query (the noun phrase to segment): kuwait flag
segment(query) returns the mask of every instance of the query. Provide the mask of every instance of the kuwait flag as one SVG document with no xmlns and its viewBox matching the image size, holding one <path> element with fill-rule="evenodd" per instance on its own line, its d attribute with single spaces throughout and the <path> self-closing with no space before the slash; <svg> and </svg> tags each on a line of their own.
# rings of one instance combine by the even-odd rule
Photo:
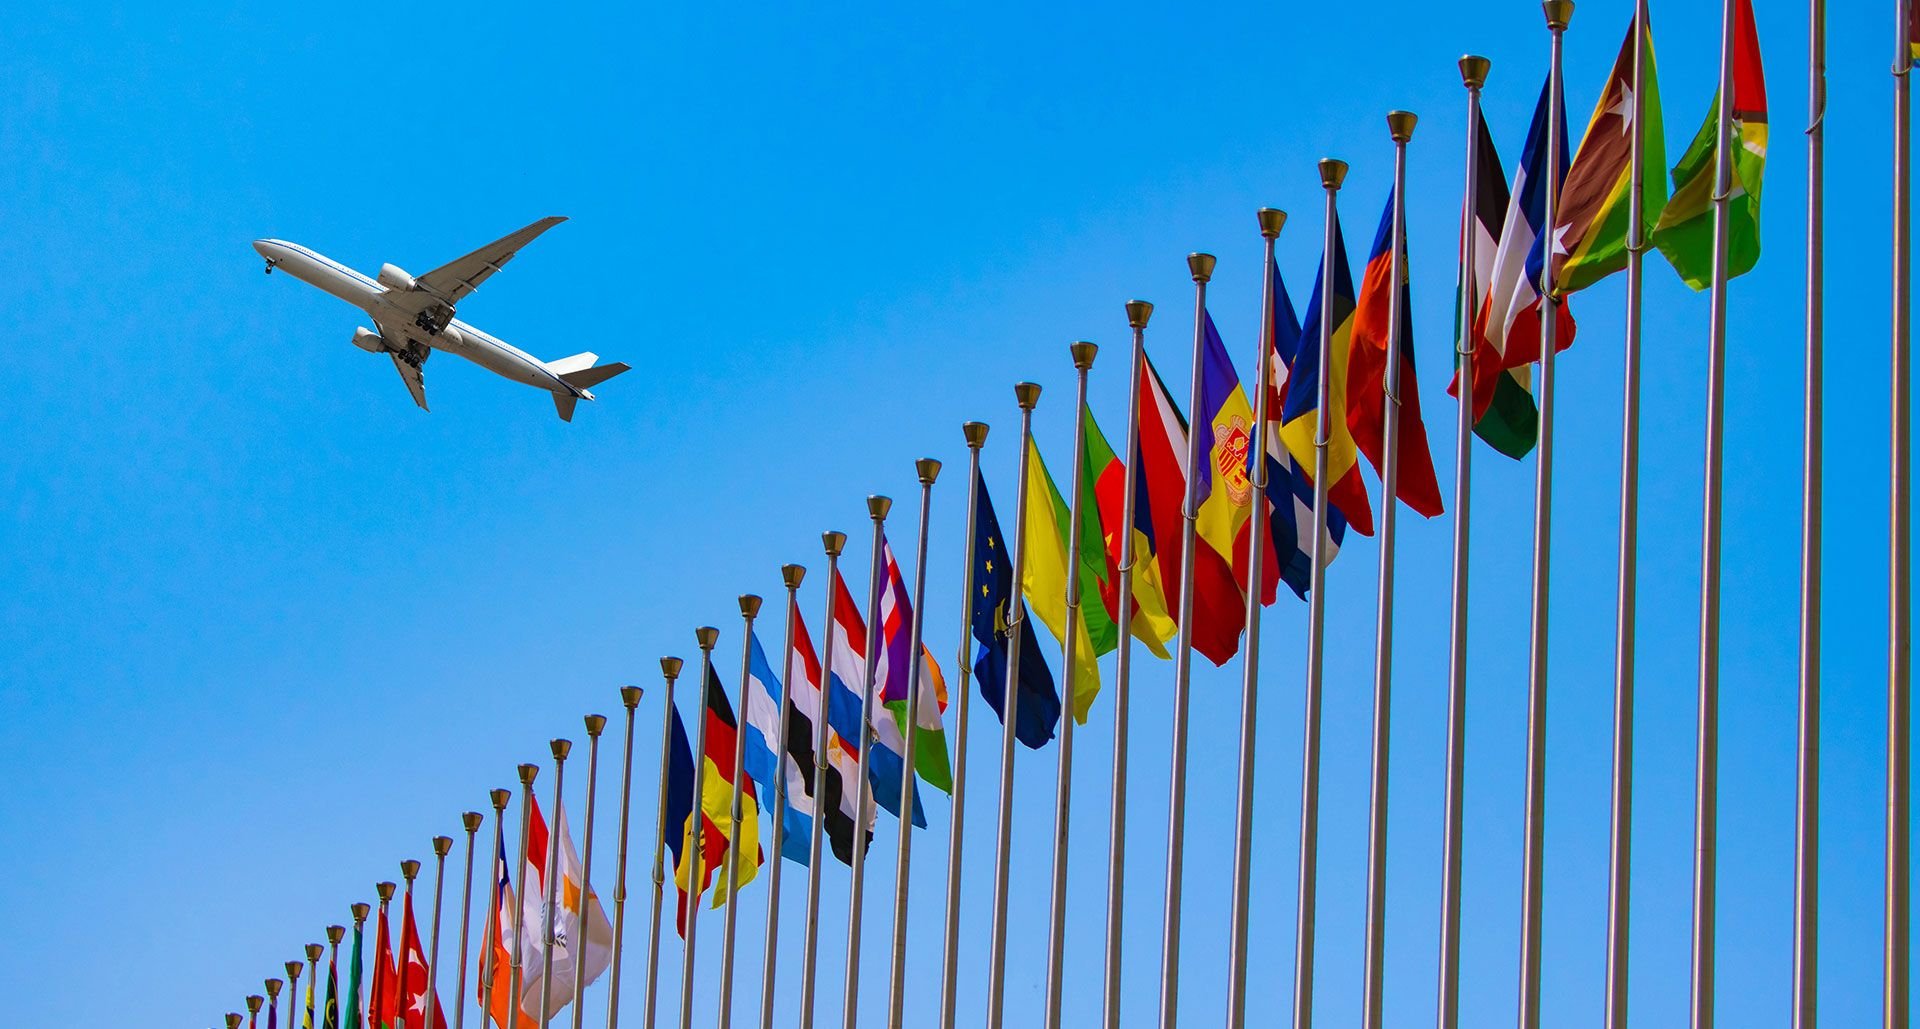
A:
<svg viewBox="0 0 1920 1029">
<path fill-rule="evenodd" d="M 1462 262 L 1459 274 L 1469 296 L 1464 317 L 1457 290 L 1455 339 L 1462 338 L 1467 320 L 1475 323 L 1474 432 L 1501 454 L 1520 459 L 1531 451 L 1537 438 L 1538 410 L 1529 386 L 1530 369 L 1498 369 L 1498 353 L 1487 347 L 1477 330 L 1481 299 L 1489 296 L 1504 226 L 1510 213 L 1510 197 L 1495 147 L 1483 118 L 1476 127 L 1478 176 L 1474 211 L 1463 210 Z M 1454 381 L 1448 388 L 1449 395 L 1458 396 L 1458 354 Z M 1466 261 L 1467 243 L 1472 243 L 1472 265 Z M 1482 383 L 1491 383 L 1491 397 L 1482 392 Z M 1489 369 L 1479 366 L 1483 358 L 1495 365 Z"/>
</svg>

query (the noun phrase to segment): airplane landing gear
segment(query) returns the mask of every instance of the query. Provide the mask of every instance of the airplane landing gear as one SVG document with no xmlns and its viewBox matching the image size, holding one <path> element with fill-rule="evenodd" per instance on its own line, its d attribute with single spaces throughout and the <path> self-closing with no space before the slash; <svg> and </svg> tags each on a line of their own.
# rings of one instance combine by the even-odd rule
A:
<svg viewBox="0 0 1920 1029">
<path fill-rule="evenodd" d="M 270 259 L 265 262 L 264 274 L 271 275 L 277 263 L 276 261 Z"/>
</svg>

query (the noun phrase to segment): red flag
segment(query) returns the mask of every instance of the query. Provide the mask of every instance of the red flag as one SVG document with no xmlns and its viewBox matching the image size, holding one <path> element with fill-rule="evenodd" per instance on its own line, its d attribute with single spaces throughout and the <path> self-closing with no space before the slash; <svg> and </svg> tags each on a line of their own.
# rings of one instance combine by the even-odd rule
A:
<svg viewBox="0 0 1920 1029">
<path fill-rule="evenodd" d="M 396 1024 L 399 1007 L 398 978 L 391 946 L 386 906 L 382 904 L 377 924 L 373 977 L 370 998 L 370 1020 L 375 1029 L 390 1029 Z"/>
<path fill-rule="evenodd" d="M 1412 324 L 1404 242 L 1400 245 L 1402 277 L 1399 283 L 1392 282 L 1394 197 L 1391 193 L 1365 270 L 1353 320 L 1349 361 L 1347 421 L 1356 445 L 1379 472 L 1383 465 L 1383 417 L 1388 400 L 1384 381 L 1391 338 L 1392 303 L 1396 287 L 1400 299 L 1398 465 L 1396 493 L 1415 511 L 1429 518 L 1442 514 L 1443 506 L 1422 417 L 1412 351 Z"/>
<path fill-rule="evenodd" d="M 430 997 L 428 988 L 429 970 L 421 945 L 409 893 L 404 902 L 402 938 L 396 980 L 399 998 L 398 1009 L 404 1012 L 408 1029 L 446 1029 L 445 1018 L 437 997 Z M 429 1005 L 432 1013 L 432 1021 L 427 1020 Z"/>
</svg>

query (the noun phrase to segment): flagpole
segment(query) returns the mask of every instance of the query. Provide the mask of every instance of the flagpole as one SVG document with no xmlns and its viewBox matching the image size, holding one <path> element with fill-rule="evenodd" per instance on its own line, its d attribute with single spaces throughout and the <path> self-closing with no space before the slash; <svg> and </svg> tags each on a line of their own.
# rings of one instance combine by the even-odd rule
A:
<svg viewBox="0 0 1920 1029">
<path fill-rule="evenodd" d="M 1068 680 L 1066 717 L 1061 719 L 1058 753 L 1056 810 L 1049 923 L 1049 947 L 1045 993 L 1045 1027 L 1059 1029 L 1061 1016 L 1066 918 L 1065 912 L 1069 843 L 1074 730 L 1075 724 L 1076 661 L 1080 630 L 1080 535 L 1085 515 L 1082 500 L 1084 474 L 1085 420 L 1087 377 L 1099 348 L 1091 342 L 1082 341 L 1071 344 L 1070 351 L 1077 375 L 1072 485 L 1073 491 L 1069 514 L 1063 665 Z"/>
<path fill-rule="evenodd" d="M 869 495 L 867 505 L 874 528 L 867 613 L 867 638 L 858 768 L 857 809 L 863 812 L 871 796 L 871 751 L 875 735 L 872 712 L 874 703 L 880 634 L 879 601 L 883 573 L 884 522 L 891 507 L 890 497 Z M 843 1029 L 855 1029 L 858 1019 L 859 962 L 861 948 L 866 846 L 856 846 L 852 857 L 846 968 L 843 999 Z M 911 808 L 900 811 L 900 833 L 912 831 Z M 833 625 L 829 623 L 825 630 L 831 635 Z"/>
<path fill-rule="evenodd" d="M 1020 591 L 1025 559 L 1025 533 L 1026 491 L 1032 412 L 1041 394 L 1040 385 L 1024 381 L 1015 385 L 1016 401 L 1021 410 L 1021 438 L 1016 499 L 1014 544 L 1011 559 L 1011 580 L 1014 584 L 1008 617 L 1008 668 L 1001 706 L 1003 725 L 995 873 L 991 928 L 986 1029 L 1002 1029 L 1005 980 L 1008 890 L 1012 823 L 1012 792 L 1014 780 L 1019 698 L 1020 664 L 1023 635 L 1021 622 L 1027 615 Z"/>
<path fill-rule="evenodd" d="M 334 1011 L 334 1021 L 329 1029 L 339 1029 L 338 1014 L 338 989 L 337 980 L 338 946 L 346 931 L 346 927 L 339 925 L 329 925 L 325 931 L 329 969 L 329 1001 Z M 323 1013 L 322 1020 L 324 1026 L 327 1022 L 326 1017 Z"/>
<path fill-rule="evenodd" d="M 691 1029 L 693 994 L 699 902 L 704 892 L 704 861 L 702 853 L 704 826 L 705 745 L 707 724 L 707 685 L 712 673 L 712 652 L 719 635 L 719 629 L 709 626 L 696 628 L 696 639 L 702 655 L 699 685 L 699 709 L 693 752 L 695 770 L 690 810 L 682 854 L 691 856 L 692 861 L 683 938 L 683 963 L 680 1029 Z"/>
<path fill-rule="evenodd" d="M 238 1013 L 228 1012 L 224 1017 L 226 1029 L 237 1029 L 243 1020 L 243 1016 Z"/>
<path fill-rule="evenodd" d="M 744 732 L 735 731 L 735 740 L 729 826 L 727 835 L 726 910 L 723 926 L 723 942 L 718 1024 L 719 1029 L 731 1029 L 733 974 L 737 918 L 738 879 L 741 863 L 738 852 L 740 823 L 743 818 L 744 762 Z M 762 603 L 760 595 L 744 594 L 737 599 L 743 620 L 739 710 L 744 715 L 748 682 L 751 676 L 751 654 L 753 642 L 753 626 Z"/>
<path fill-rule="evenodd" d="M 1334 264 L 1337 235 L 1337 195 L 1349 169 L 1344 161 L 1323 157 L 1317 165 L 1326 196 L 1321 281 L 1315 436 L 1313 530 L 1310 579 L 1306 682 L 1304 691 L 1302 799 L 1298 870 L 1292 1024 L 1297 1029 L 1311 1029 L 1317 883 L 1317 853 L 1325 617 L 1325 570 L 1331 556 L 1326 550 L 1329 495 L 1329 455 L 1331 391 L 1331 344 L 1333 333 Z M 1183 613 L 1190 613 L 1190 597 L 1183 600 Z"/>
<path fill-rule="evenodd" d="M 269 1025 L 274 1026 L 277 1021 L 277 998 L 284 984 L 280 979 L 274 978 L 264 979 L 264 986 L 268 999 L 267 1003 L 269 1015 Z"/>
<path fill-rule="evenodd" d="M 287 973 L 287 990 L 290 1006 L 288 1024 L 288 1029 L 292 1029 L 298 1004 L 299 984 L 303 970 L 303 963 L 298 960 L 290 960 L 284 963 Z"/>
<path fill-rule="evenodd" d="M 1522 874 L 1522 942 L 1519 1029 L 1539 1029 L 1546 767 L 1549 593 L 1555 350 L 1559 299 L 1554 292 L 1553 261 L 1543 266 L 1541 286 L 1541 335 L 1534 527 L 1526 752 L 1528 772 L 1525 813 L 1525 846 Z M 1543 8 L 1551 35 L 1550 89 L 1544 224 L 1550 230 L 1557 224 L 1564 126 L 1561 114 L 1563 37 L 1574 8 L 1573 0 L 1545 0 Z"/>
<path fill-rule="evenodd" d="M 1479 303 L 1475 290 L 1477 271 L 1480 95 L 1490 69 L 1489 59 L 1467 54 L 1458 62 L 1468 99 L 1466 168 L 1460 244 L 1460 286 L 1456 349 L 1458 399 L 1448 694 L 1441 923 L 1437 1029 L 1458 1029 L 1464 770 L 1468 611 L 1470 500 L 1474 397 L 1472 390 L 1473 326 Z"/>
<path fill-rule="evenodd" d="M 779 675 L 781 686 L 780 712 L 774 748 L 777 755 L 773 807 L 772 854 L 764 945 L 760 1029 L 773 1029 L 774 994 L 782 869 L 782 854 L 785 842 L 785 814 L 788 804 L 786 752 L 792 706 L 790 670 L 783 667 Z M 797 564 L 786 564 L 780 569 L 787 594 L 783 657 L 792 652 L 797 608 L 797 590 L 804 579 L 805 568 Z M 816 778 L 813 792 L 815 807 L 820 804 L 824 796 L 824 789 Z"/>
<path fill-rule="evenodd" d="M 491 1012 L 491 1000 L 497 961 L 494 944 L 495 931 L 505 932 L 498 925 L 498 909 L 501 901 L 497 894 L 498 886 L 496 874 L 489 866 L 488 907 L 483 933 L 480 963 L 481 1021 L 484 1029 Z M 489 791 L 489 798 L 493 808 L 497 839 L 501 832 L 505 808 L 511 797 L 511 790 L 496 788 Z"/>
<path fill-rule="evenodd" d="M 1637 550 L 1643 258 L 1647 245 L 1644 235 L 1645 134 L 1648 13 L 1646 0 L 1635 0 L 1634 39 L 1628 209 L 1622 448 L 1616 626 L 1615 681 L 1612 748 L 1613 772 L 1608 892 L 1606 1029 L 1628 1029 L 1630 892 L 1637 601 Z"/>
<path fill-rule="evenodd" d="M 395 995 L 398 1002 L 396 1014 L 396 1029 L 407 1029 L 407 1012 L 404 1004 L 405 996 L 405 982 L 407 975 L 407 956 L 405 952 L 403 925 L 401 933 L 401 946 L 397 947 L 398 979 L 395 986 Z M 404 902 L 408 911 L 411 912 L 411 901 L 415 880 L 421 868 L 421 862 L 407 858 L 400 863 L 404 884 Z M 417 1025 L 414 1029 L 423 1029 Z"/>
<path fill-rule="evenodd" d="M 352 994 L 349 999 L 350 1009 L 350 1022 L 364 1024 L 365 1009 L 361 1007 L 359 989 L 359 973 L 360 963 L 357 958 L 363 937 L 364 924 L 372 909 L 370 905 L 364 902 L 356 902 L 349 905 L 353 923 L 355 953 L 356 957 L 353 969 L 350 973 L 350 987 Z"/>
<path fill-rule="evenodd" d="M 620 979 L 623 968 L 624 908 L 627 893 L 626 880 L 633 749 L 636 708 L 644 693 L 641 687 L 626 684 L 619 691 L 626 714 L 615 893 L 614 934 L 609 978 L 608 1029 L 616 1029 L 618 1016 Z"/>
<path fill-rule="evenodd" d="M 382 983 L 382 973 L 386 970 L 379 965 L 379 954 L 375 955 L 376 966 L 369 993 L 366 1025 L 368 1029 L 382 1029 L 375 1025 L 375 1015 L 379 1002 L 379 992 L 377 988 Z M 397 888 L 396 884 L 390 881 L 376 882 L 376 894 L 379 901 L 379 910 L 383 921 L 389 912 L 391 900 Z"/>
<path fill-rule="evenodd" d="M 540 1026 L 547 1027 L 551 1018 L 553 951 L 555 943 L 556 909 L 560 901 L 559 896 L 557 867 L 561 829 L 560 821 L 564 775 L 564 763 L 570 751 L 572 741 L 556 738 L 549 745 L 556 764 L 556 772 L 554 781 L 553 820 L 549 827 L 548 848 L 542 887 L 545 898 L 543 923 L 541 1003 Z"/>
<path fill-rule="evenodd" d="M 1189 431 L 1186 480 L 1183 504 L 1182 582 L 1173 699 L 1168 852 L 1164 900 L 1160 1019 L 1161 1029 L 1170 1029 L 1177 1024 L 1177 1008 L 1182 896 L 1189 693 L 1192 649 L 1191 623 L 1194 600 L 1193 554 L 1197 540 L 1199 433 L 1197 425 Z M 1193 252 L 1186 260 L 1196 288 L 1190 417 L 1197 417 L 1202 395 L 1203 353 L 1207 285 L 1215 267 L 1214 255 Z"/>
<path fill-rule="evenodd" d="M 674 685 L 683 668 L 683 660 L 677 657 L 662 657 L 660 661 L 665 687 L 662 721 L 654 861 L 651 879 L 653 888 L 650 920 L 648 962 L 646 973 L 643 1018 L 643 1029 L 653 1029 L 656 1021 L 657 993 L 660 951 L 660 933 L 665 876 L 664 868 L 671 731 L 674 714 Z M 609 1014 L 609 1029 L 616 1029 L 615 1020 L 618 1014 L 617 1005 Z"/>
<path fill-rule="evenodd" d="M 960 909 L 960 876 L 962 867 L 968 730 L 971 619 L 976 513 L 980 453 L 990 429 L 984 422 L 964 422 L 963 432 L 970 458 L 965 554 L 957 667 L 955 763 L 953 778 L 946 891 L 945 940 L 943 951 L 940 1029 L 954 1029 L 957 984 L 958 936 Z"/>
<path fill-rule="evenodd" d="M 1103 979 L 1103 1029 L 1119 1029 L 1127 803 L 1131 630 L 1134 615 L 1133 570 L 1135 558 L 1133 525 L 1137 509 L 1137 456 L 1139 441 L 1139 391 L 1144 362 L 1144 331 L 1154 307 L 1148 301 L 1130 300 L 1125 304 L 1132 341 L 1126 440 L 1126 470 L 1123 499 L 1117 614 L 1119 633 L 1113 701 L 1114 713 L 1114 745 L 1110 792 L 1110 836 Z"/>
<path fill-rule="evenodd" d="M 572 1029 L 581 1029 L 584 1016 L 582 996 L 585 985 L 585 957 L 587 945 L 587 923 L 586 910 L 590 900 L 598 900 L 592 895 L 591 876 L 594 848 L 598 749 L 601 735 L 607 722 L 606 716 L 597 714 L 584 715 L 584 726 L 590 738 L 586 811 L 583 833 L 582 878 L 578 894 L 575 926 L 576 940 L 568 941 L 574 968 Z"/>
<path fill-rule="evenodd" d="M 476 832 L 484 822 L 484 815 L 476 811 L 469 811 L 462 814 L 462 821 L 467 837 L 465 872 L 459 938 L 456 1002 L 454 1006 L 454 1029 L 462 1029 L 464 1020 L 467 956 L 469 952 L 469 928 L 471 905 L 471 893 Z"/>
<path fill-rule="evenodd" d="M 908 831 L 915 789 L 918 718 L 922 684 L 921 655 L 931 489 L 942 467 L 937 459 L 923 458 L 916 461 L 916 470 L 921 490 L 912 621 L 909 632 L 909 680 L 905 739 L 903 746 L 904 773 L 900 799 L 900 810 L 907 815 L 899 838 L 896 872 L 888 1026 L 901 1025 L 905 998 L 906 933 L 912 832 Z"/>
<path fill-rule="evenodd" d="M 1263 242 L 1262 309 L 1256 361 L 1256 394 L 1254 402 L 1254 432 L 1250 450 L 1252 509 L 1249 523 L 1248 576 L 1245 601 L 1246 650 L 1243 655 L 1242 706 L 1230 911 L 1230 944 L 1227 1025 L 1232 1029 L 1244 1027 L 1250 902 L 1260 622 L 1267 526 L 1267 441 L 1273 341 L 1275 244 L 1288 216 L 1281 210 L 1262 207 L 1256 215 Z"/>
<path fill-rule="evenodd" d="M 524 903 L 527 886 L 526 875 L 532 800 L 532 787 L 539 770 L 536 764 L 526 763 L 518 766 L 518 774 L 522 785 L 521 828 L 517 878 L 519 892 L 516 902 L 520 909 L 513 917 L 513 947 L 510 956 L 509 991 L 509 1021 L 513 1024 L 507 1029 L 516 1029 L 524 1008 L 522 1002 L 523 964 Z"/>
<path fill-rule="evenodd" d="M 1794 916 L 1793 1003 L 1795 1029 L 1814 1029 L 1817 1022 L 1818 847 L 1822 528 L 1824 349 L 1824 118 L 1826 103 L 1826 0 L 1810 0 L 1809 59 L 1808 196 L 1806 270 L 1806 358 L 1804 414 L 1800 639 L 1799 726 L 1797 781 Z"/>
<path fill-rule="evenodd" d="M 829 769 L 828 748 L 828 689 L 833 651 L 833 619 L 836 599 L 837 563 L 847 540 L 845 532 L 829 531 L 821 535 L 827 562 L 820 679 L 815 722 L 815 783 L 819 785 L 809 844 L 808 889 L 804 938 L 799 1028 L 813 1029 L 820 899 L 820 872 L 825 815 L 824 782 Z M 856 810 L 853 846 L 857 850 L 864 849 L 867 837 L 866 813 L 864 805 Z M 782 658 L 790 678 L 792 668 L 792 656 L 790 652 Z"/>
<path fill-rule="evenodd" d="M 1910 119 L 1912 55 L 1909 40 L 1912 0 L 1896 0 L 1900 45 L 1895 64 L 1893 240 L 1893 291 L 1891 377 L 1890 563 L 1886 881 L 1885 887 L 1884 1014 L 1887 1026 L 1907 1026 L 1909 1014 L 1911 739 L 1911 538 L 1911 357 L 1911 130 Z"/>
<path fill-rule="evenodd" d="M 429 945 L 426 1019 L 427 1025 L 424 1029 L 445 1029 L 444 1024 L 436 1024 L 433 1012 L 438 1001 L 437 990 L 437 975 L 439 968 L 439 942 L 443 895 L 445 859 L 454 842 L 451 837 L 439 836 L 431 840 L 436 859 L 436 879 L 434 895 L 434 912 Z M 464 956 L 461 963 L 464 967 Z"/>
<path fill-rule="evenodd" d="M 245 998 L 245 1004 L 248 1010 L 248 1021 L 249 1029 L 253 1029 L 257 1021 L 258 1012 L 266 999 L 260 995 L 250 995 Z"/>
<path fill-rule="evenodd" d="M 326 947 L 317 943 L 310 943 L 303 948 L 307 956 L 309 969 L 305 1017 L 302 1025 L 308 1029 L 312 1029 L 316 1012 L 316 997 L 319 974 L 319 960 L 326 952 Z"/>
</svg>

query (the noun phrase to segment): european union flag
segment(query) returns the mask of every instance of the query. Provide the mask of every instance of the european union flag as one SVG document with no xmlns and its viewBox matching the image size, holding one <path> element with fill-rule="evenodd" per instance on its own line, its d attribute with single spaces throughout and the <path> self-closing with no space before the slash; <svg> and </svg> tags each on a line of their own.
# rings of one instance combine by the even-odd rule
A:
<svg viewBox="0 0 1920 1029">
<path fill-rule="evenodd" d="M 1025 745 L 1036 750 L 1052 739 L 1062 710 L 1054 679 L 1040 651 L 1031 618 L 1017 592 L 1006 546 L 984 481 L 976 470 L 972 583 L 970 611 L 971 634 L 980 644 L 974 667 L 981 694 L 1005 724 L 1003 698 L 1007 678 L 1012 604 L 1020 604 L 1021 658 L 1016 738 Z"/>
</svg>

